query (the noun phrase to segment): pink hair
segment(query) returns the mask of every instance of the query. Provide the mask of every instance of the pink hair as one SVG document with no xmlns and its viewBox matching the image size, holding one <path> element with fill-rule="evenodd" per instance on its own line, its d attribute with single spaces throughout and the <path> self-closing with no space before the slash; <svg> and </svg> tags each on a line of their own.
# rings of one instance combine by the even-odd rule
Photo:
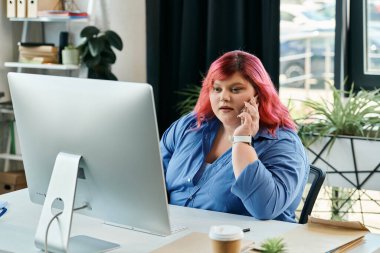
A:
<svg viewBox="0 0 380 253">
<path fill-rule="evenodd" d="M 288 110 L 281 102 L 273 84 L 269 76 L 261 62 L 256 56 L 242 51 L 237 50 L 226 53 L 218 59 L 212 63 L 207 74 L 203 82 L 199 97 L 194 109 L 197 116 L 197 125 L 200 126 L 202 121 L 207 118 L 211 118 L 215 116 L 212 110 L 209 95 L 215 80 L 224 80 L 229 77 L 238 72 L 248 81 L 252 84 L 258 94 L 260 121 L 260 126 L 263 126 L 267 128 L 271 134 L 274 134 L 276 127 L 284 127 L 295 130 L 296 128 L 295 124 L 291 118 Z"/>
</svg>

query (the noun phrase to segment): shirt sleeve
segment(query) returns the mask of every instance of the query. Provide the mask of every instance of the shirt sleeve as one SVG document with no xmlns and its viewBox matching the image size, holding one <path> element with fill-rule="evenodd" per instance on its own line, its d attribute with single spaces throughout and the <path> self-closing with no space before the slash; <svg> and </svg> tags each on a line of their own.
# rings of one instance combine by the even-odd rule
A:
<svg viewBox="0 0 380 253">
<path fill-rule="evenodd" d="M 164 172 L 166 176 L 166 173 L 167 167 L 176 148 L 177 144 L 180 140 L 183 134 L 195 121 L 195 116 L 193 113 L 189 113 L 191 114 L 186 115 L 173 123 L 164 133 L 161 138 L 160 143 L 160 147 L 163 165 Z"/>
<path fill-rule="evenodd" d="M 175 148 L 175 131 L 176 125 L 174 122 L 164 133 L 160 141 L 160 147 L 164 172 L 166 176 L 166 171 L 171 158 Z"/>
<path fill-rule="evenodd" d="M 296 140 L 296 136 L 286 135 L 291 138 L 284 138 L 276 140 L 271 140 L 274 142 L 263 154 L 260 159 L 248 165 L 239 176 L 232 188 L 232 193 L 239 197 L 250 214 L 259 219 L 274 219 L 286 210 L 293 201 L 303 187 L 307 163 L 307 159 L 302 144 Z"/>
</svg>

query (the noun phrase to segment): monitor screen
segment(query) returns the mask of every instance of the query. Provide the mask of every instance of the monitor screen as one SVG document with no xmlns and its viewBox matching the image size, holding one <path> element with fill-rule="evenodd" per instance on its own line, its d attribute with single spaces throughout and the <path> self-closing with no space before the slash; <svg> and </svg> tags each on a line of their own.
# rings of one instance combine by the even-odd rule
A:
<svg viewBox="0 0 380 253">
<path fill-rule="evenodd" d="M 149 84 L 133 83 L 16 73 L 9 73 L 8 78 L 29 192 L 31 201 L 42 205 L 45 199 L 50 179 L 57 155 L 61 152 L 78 155 L 82 157 L 79 167 L 74 207 L 86 202 L 92 208 L 79 211 L 84 214 L 102 219 L 108 222 L 134 227 L 154 233 L 165 235 L 170 234 L 167 199 L 159 145 L 159 140 L 152 88 Z M 64 178 L 61 183 L 64 187 Z"/>
</svg>

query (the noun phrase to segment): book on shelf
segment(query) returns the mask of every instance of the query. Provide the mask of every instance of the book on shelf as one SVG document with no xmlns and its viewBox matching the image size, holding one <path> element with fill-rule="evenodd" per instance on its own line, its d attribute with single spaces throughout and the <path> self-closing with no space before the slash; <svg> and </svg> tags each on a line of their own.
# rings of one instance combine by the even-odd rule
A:
<svg viewBox="0 0 380 253">
<path fill-rule="evenodd" d="M 55 44 L 53 43 L 36 42 L 35 42 L 18 42 L 17 45 L 20 46 L 29 47 L 44 46 L 55 46 Z"/>
<path fill-rule="evenodd" d="M 49 63 L 54 64 L 58 64 L 58 55 L 47 56 L 35 55 L 24 55 L 20 54 L 19 58 L 19 62 L 22 63 L 41 64 L 45 64 Z"/>
<path fill-rule="evenodd" d="M 26 0 L 18 0 L 16 4 L 16 10 L 17 8 L 16 13 L 18 18 L 25 18 L 27 15 L 27 5 L 26 7 L 27 3 Z"/>
<path fill-rule="evenodd" d="M 63 7 L 59 0 L 26 0 L 27 17 L 30 18 L 36 18 L 38 17 L 38 13 L 39 11 L 48 10 L 58 10 L 56 9 L 62 10 Z"/>
<path fill-rule="evenodd" d="M 57 10 L 47 10 L 43 11 L 39 11 L 38 14 L 39 17 L 52 17 L 61 18 L 59 17 L 65 18 L 69 17 L 70 18 L 84 18 L 88 17 L 88 13 L 87 12 L 75 11 Z"/>
<path fill-rule="evenodd" d="M 58 53 L 56 52 L 32 52 L 34 51 L 28 52 L 24 52 L 20 51 L 20 55 L 27 56 L 35 56 L 52 57 L 58 55 Z"/>
<path fill-rule="evenodd" d="M 41 46 L 31 47 L 19 46 L 19 52 L 22 53 L 57 53 L 59 51 L 57 47 L 51 46 Z"/>
<path fill-rule="evenodd" d="M 9 18 L 13 18 L 17 16 L 17 10 L 16 1 L 18 0 L 8 0 L 7 3 L 7 17 Z"/>
<path fill-rule="evenodd" d="M 30 43 L 18 43 L 19 47 L 19 62 L 24 63 L 36 63 L 40 64 L 47 63 L 58 63 L 58 52 L 59 52 L 58 48 L 53 45 L 55 44 L 43 43 L 34 43 L 28 42 Z"/>
</svg>

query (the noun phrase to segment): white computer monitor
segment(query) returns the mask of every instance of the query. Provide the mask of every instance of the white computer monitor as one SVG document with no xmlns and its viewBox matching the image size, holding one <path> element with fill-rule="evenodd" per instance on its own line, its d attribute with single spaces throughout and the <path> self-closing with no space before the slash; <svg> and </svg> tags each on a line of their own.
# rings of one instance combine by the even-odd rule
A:
<svg viewBox="0 0 380 253">
<path fill-rule="evenodd" d="M 8 78 L 27 181 L 31 201 L 44 205 L 39 226 L 36 235 L 36 246 L 42 248 L 40 236 L 44 236 L 45 229 L 42 225 L 51 219 L 51 203 L 44 200 L 50 195 L 57 203 L 64 202 L 65 210 L 70 208 L 70 195 L 76 194 L 73 209 L 86 203 L 91 207 L 80 211 L 84 214 L 102 219 L 110 223 L 117 223 L 161 235 L 170 235 L 167 199 L 159 145 L 159 139 L 152 88 L 149 84 L 133 83 L 16 73 L 9 73 Z M 50 228 L 48 241 L 52 251 L 56 251 L 67 238 L 63 235 L 65 229 L 70 231 L 71 220 L 69 216 L 70 224 Z M 52 245 L 57 238 L 58 236 L 58 246 Z M 61 223 L 64 224 L 64 218 L 62 213 Z M 56 175 L 52 177 L 53 168 Z"/>
</svg>

